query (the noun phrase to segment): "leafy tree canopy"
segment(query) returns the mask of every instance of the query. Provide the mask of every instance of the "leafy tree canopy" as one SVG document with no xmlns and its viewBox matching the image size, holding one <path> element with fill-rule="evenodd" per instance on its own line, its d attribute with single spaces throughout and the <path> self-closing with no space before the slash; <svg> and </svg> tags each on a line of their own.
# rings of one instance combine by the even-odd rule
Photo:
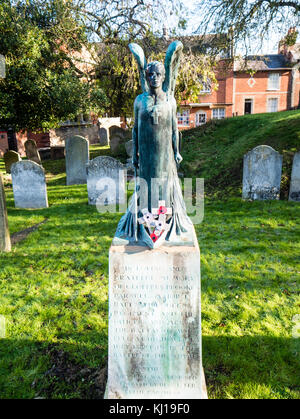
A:
<svg viewBox="0 0 300 419">
<path fill-rule="evenodd" d="M 253 51 L 254 45 L 257 50 L 261 47 L 263 40 L 273 33 L 277 33 L 286 34 L 289 27 L 295 26 L 299 26 L 300 20 L 300 0 L 291 1 L 285 0 L 198 0 L 197 5 L 197 13 L 199 25 L 197 31 L 200 33 L 212 32 L 217 33 L 230 33 L 235 45 L 243 45 L 246 51 L 250 49 Z"/>
<path fill-rule="evenodd" d="M 96 0 L 79 0 L 72 5 L 85 23 L 90 39 L 96 43 L 94 59 L 97 63 L 97 71 L 96 76 L 100 85 L 109 99 L 109 103 L 106 109 L 111 116 L 131 116 L 133 111 L 133 102 L 136 95 L 140 93 L 140 87 L 137 68 L 134 60 L 128 48 L 129 42 L 137 42 L 142 46 L 148 60 L 158 59 L 163 61 L 169 41 L 162 42 L 162 28 L 166 29 L 170 38 L 179 38 L 186 28 L 188 20 L 184 3 L 180 0 L 163 0 L 159 1 L 147 0 L 114 0 L 110 1 L 104 0 L 100 2 Z M 215 62 L 215 53 L 209 58 L 202 53 L 196 53 L 187 46 L 184 53 L 176 91 L 176 96 L 179 103 L 184 100 L 197 100 L 203 84 L 208 78 L 212 81 L 216 81 L 212 69 Z M 186 41 L 183 37 L 183 42 L 186 47 Z"/>
<path fill-rule="evenodd" d="M 55 0 L 36 0 L 18 1 L 2 0 L 0 7 L 0 39 L 1 53 L 6 59 L 6 77 L 0 80 L 0 127 L 5 128 L 12 127 L 16 130 L 24 129 L 37 130 L 45 130 L 58 125 L 60 122 L 92 109 L 98 111 L 102 109 L 105 102 L 105 96 L 90 78 L 83 72 L 72 58 L 72 54 L 81 51 L 83 45 L 88 44 L 84 26 L 74 11 L 67 7 L 73 1 Z"/>
</svg>

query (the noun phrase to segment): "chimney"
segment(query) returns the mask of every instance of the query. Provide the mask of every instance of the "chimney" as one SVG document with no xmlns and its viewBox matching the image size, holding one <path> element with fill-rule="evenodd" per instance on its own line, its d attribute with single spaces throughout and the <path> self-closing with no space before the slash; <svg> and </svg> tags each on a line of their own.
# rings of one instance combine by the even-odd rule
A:
<svg viewBox="0 0 300 419">
<path fill-rule="evenodd" d="M 166 40 L 170 39 L 169 38 L 168 27 L 165 23 L 163 26 L 163 38 Z"/>
<path fill-rule="evenodd" d="M 278 54 L 282 54 L 288 58 L 289 59 L 294 48 L 292 47 L 296 44 L 298 33 L 295 26 L 289 28 L 287 35 L 282 39 L 280 41 L 278 45 Z"/>
</svg>

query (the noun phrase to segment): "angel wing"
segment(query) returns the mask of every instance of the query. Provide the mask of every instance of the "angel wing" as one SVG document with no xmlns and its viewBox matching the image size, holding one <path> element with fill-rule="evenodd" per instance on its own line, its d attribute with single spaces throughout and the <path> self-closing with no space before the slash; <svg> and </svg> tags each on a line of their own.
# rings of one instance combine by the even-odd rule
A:
<svg viewBox="0 0 300 419">
<path fill-rule="evenodd" d="M 175 87 L 176 83 L 177 75 L 183 48 L 183 44 L 179 41 L 173 41 L 169 46 L 166 53 L 165 62 L 165 80 L 163 86 L 163 90 L 170 95 L 174 96 Z"/>
<path fill-rule="evenodd" d="M 142 91 L 144 92 L 148 92 L 149 88 L 146 77 L 146 71 L 147 63 L 143 49 L 137 44 L 135 43 L 130 43 L 129 46 L 130 51 L 131 51 L 134 56 L 139 68 L 140 76 Z"/>
</svg>

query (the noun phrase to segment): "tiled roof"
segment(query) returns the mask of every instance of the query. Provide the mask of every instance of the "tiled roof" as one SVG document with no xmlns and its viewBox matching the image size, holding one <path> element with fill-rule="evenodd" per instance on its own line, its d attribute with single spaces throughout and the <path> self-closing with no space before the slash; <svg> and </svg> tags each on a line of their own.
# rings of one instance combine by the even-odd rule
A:
<svg viewBox="0 0 300 419">
<path fill-rule="evenodd" d="M 234 64 L 234 71 L 252 70 L 259 71 L 281 69 L 287 69 L 291 68 L 291 66 L 286 59 L 283 54 L 272 54 L 270 55 L 265 55 L 249 56 L 245 59 L 236 60 Z"/>
</svg>

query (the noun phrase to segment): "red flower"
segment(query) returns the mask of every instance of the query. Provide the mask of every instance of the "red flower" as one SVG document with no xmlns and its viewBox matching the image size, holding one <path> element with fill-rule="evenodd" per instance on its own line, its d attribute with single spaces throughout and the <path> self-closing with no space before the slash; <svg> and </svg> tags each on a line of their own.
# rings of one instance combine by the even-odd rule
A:
<svg viewBox="0 0 300 419">
<path fill-rule="evenodd" d="M 164 206 L 160 206 L 158 210 L 158 214 L 166 214 L 167 212 L 167 208 Z"/>
<path fill-rule="evenodd" d="M 150 236 L 153 242 L 156 242 L 158 238 L 158 236 L 154 233 L 153 232 Z"/>
</svg>

